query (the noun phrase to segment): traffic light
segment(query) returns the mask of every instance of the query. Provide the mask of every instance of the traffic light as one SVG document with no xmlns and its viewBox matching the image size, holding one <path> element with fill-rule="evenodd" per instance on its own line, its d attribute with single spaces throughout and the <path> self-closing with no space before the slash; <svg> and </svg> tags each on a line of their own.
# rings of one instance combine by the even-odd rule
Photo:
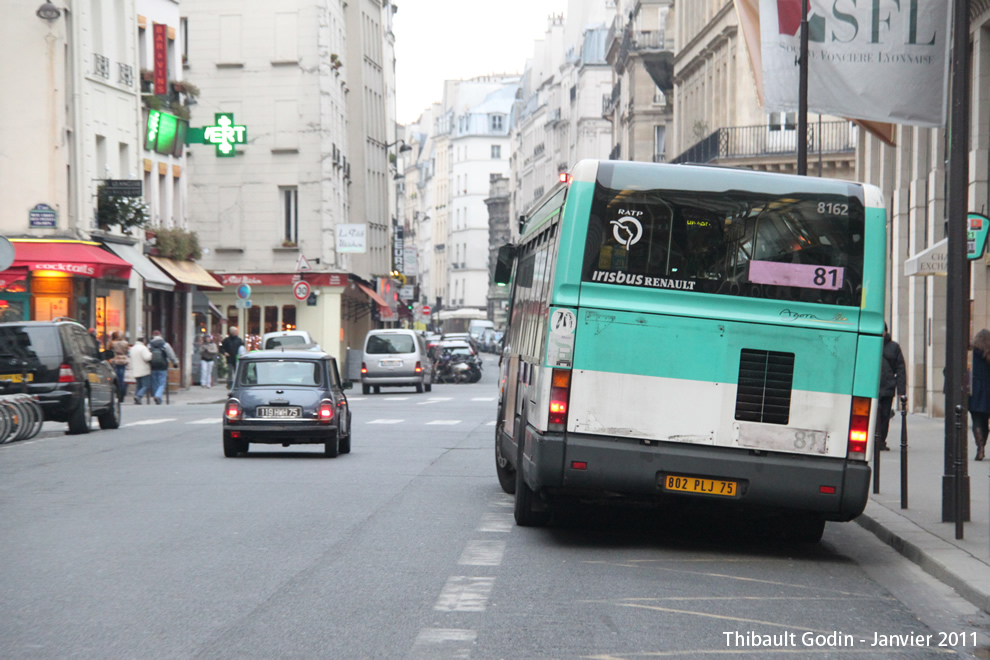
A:
<svg viewBox="0 0 990 660">
<path fill-rule="evenodd" d="M 413 310 L 413 304 L 409 303 L 408 305 L 407 303 L 407 310 L 410 312 L 414 311 Z"/>
</svg>

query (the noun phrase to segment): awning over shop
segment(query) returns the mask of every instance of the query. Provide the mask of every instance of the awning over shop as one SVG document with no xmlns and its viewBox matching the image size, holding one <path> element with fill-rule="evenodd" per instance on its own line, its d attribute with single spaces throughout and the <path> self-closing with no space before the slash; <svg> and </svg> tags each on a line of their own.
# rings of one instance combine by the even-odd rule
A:
<svg viewBox="0 0 990 660">
<path fill-rule="evenodd" d="M 193 307 L 194 311 L 206 314 L 209 313 L 219 319 L 223 319 L 224 316 L 220 309 L 215 306 L 207 297 L 204 293 L 198 291 L 193 294 Z"/>
<path fill-rule="evenodd" d="M 948 238 L 938 242 L 914 256 L 904 261 L 904 276 L 910 276 L 947 275 L 948 249 Z"/>
<path fill-rule="evenodd" d="M 360 289 L 379 306 L 380 317 L 384 319 L 393 315 L 388 303 L 376 292 L 366 285 L 359 282 L 355 282 Z"/>
<path fill-rule="evenodd" d="M 0 289 L 5 288 L 15 282 L 26 279 L 28 271 L 26 268 L 11 268 L 0 273 Z"/>
<path fill-rule="evenodd" d="M 175 287 L 174 282 L 158 267 L 149 260 L 137 246 L 133 245 L 112 243 L 105 243 L 106 247 L 133 266 L 134 270 L 131 275 L 131 288 L 136 288 L 134 280 L 135 273 L 143 279 L 145 287 L 162 290 L 173 291 Z"/>
<path fill-rule="evenodd" d="M 10 269 L 24 269 L 32 271 L 55 271 L 75 275 L 96 278 L 113 277 L 128 278 L 131 271 L 131 264 L 111 252 L 101 249 L 98 243 L 86 241 L 60 241 L 25 239 L 10 239 L 15 248 L 15 259 Z"/>
<path fill-rule="evenodd" d="M 202 289 L 221 291 L 223 287 L 211 274 L 195 262 L 186 260 L 181 261 L 163 257 L 157 257 L 151 256 L 151 260 L 177 282 L 184 285 L 195 286 Z"/>
</svg>

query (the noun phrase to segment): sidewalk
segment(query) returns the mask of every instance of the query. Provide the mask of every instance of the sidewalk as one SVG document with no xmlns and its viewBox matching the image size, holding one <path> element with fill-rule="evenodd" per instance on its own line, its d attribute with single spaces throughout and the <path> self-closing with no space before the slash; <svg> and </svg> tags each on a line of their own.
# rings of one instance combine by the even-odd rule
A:
<svg viewBox="0 0 990 660">
<path fill-rule="evenodd" d="M 944 470 L 944 420 L 911 414 L 907 415 L 908 443 L 908 509 L 900 509 L 901 416 L 898 411 L 891 423 L 887 441 L 892 451 L 881 452 L 879 493 L 872 493 L 864 514 L 855 521 L 941 581 L 952 587 L 971 603 L 990 613 L 990 460 L 973 461 L 976 449 L 971 430 L 967 439 L 970 494 L 970 521 L 964 523 L 964 539 L 955 539 L 955 522 L 942 522 L 942 485 Z"/>
<path fill-rule="evenodd" d="M 162 405 L 176 405 L 222 403 L 226 401 L 228 390 L 225 383 L 221 382 L 210 388 L 206 388 L 196 385 L 168 393 L 162 397 Z M 127 394 L 123 402 L 124 407 L 135 407 L 134 398 L 135 386 L 132 382 L 128 387 Z M 156 406 L 154 399 L 146 396 L 142 399 L 142 405 Z"/>
</svg>

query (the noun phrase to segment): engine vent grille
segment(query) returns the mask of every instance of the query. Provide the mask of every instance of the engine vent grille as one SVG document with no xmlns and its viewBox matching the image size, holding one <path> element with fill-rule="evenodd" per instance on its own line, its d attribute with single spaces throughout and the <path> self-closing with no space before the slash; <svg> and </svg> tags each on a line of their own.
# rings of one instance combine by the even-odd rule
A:
<svg viewBox="0 0 990 660">
<path fill-rule="evenodd" d="M 789 409 L 792 385 L 795 354 L 781 352 L 744 349 L 741 352 L 735 413 L 735 420 L 786 425 L 789 420 Z"/>
</svg>

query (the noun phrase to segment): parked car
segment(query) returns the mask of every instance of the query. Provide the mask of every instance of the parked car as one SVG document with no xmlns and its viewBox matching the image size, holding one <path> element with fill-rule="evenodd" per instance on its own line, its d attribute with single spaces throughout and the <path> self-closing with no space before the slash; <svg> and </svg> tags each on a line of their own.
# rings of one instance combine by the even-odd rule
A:
<svg viewBox="0 0 990 660">
<path fill-rule="evenodd" d="M 419 393 L 431 391 L 433 380 L 432 362 L 429 358 L 423 336 L 415 331 L 402 329 L 377 329 L 369 331 L 365 339 L 361 368 L 362 392 L 367 395 L 373 389 L 375 394 L 380 393 L 380 387 L 387 386 L 395 387 L 414 386 Z"/>
<path fill-rule="evenodd" d="M 226 458 L 248 452 L 251 443 L 291 445 L 298 444 L 323 444 L 326 456 L 333 457 L 351 452 L 351 417 L 344 390 L 351 388 L 351 383 L 341 381 L 336 360 L 324 352 L 281 349 L 251 352 L 241 357 L 238 362 L 233 385 L 223 413 L 223 450 Z"/>
<path fill-rule="evenodd" d="M 92 427 L 92 417 L 96 416 L 102 429 L 117 429 L 121 421 L 121 405 L 115 372 L 107 360 L 108 355 L 101 351 L 95 338 L 81 325 L 72 321 L 31 321 L 0 323 L 0 393 L 24 392 L 36 396 L 41 406 L 45 421 L 67 422 L 70 434 L 88 433 Z"/>
<path fill-rule="evenodd" d="M 307 331 L 301 330 L 292 330 L 290 331 L 283 331 L 271 332 L 263 334 L 259 346 L 259 350 L 268 350 L 280 347 L 296 347 L 307 344 L 314 345 L 318 344 Z"/>
</svg>

